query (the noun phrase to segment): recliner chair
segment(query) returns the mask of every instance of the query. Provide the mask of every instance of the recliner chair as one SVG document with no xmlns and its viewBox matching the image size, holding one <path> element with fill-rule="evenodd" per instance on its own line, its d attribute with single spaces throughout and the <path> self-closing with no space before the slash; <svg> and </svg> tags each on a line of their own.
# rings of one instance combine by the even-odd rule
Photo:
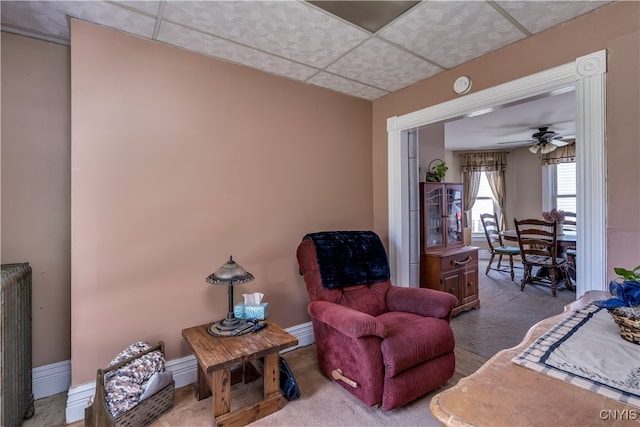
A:
<svg viewBox="0 0 640 427">
<path fill-rule="evenodd" d="M 386 252 L 378 236 L 371 231 L 331 231 L 307 234 L 297 248 L 298 263 L 306 285 L 310 301 L 308 308 L 312 321 L 320 370 L 328 377 L 333 379 L 368 406 L 380 405 L 384 411 L 402 406 L 444 384 L 452 377 L 455 369 L 454 336 L 449 323 L 452 309 L 458 304 L 456 297 L 448 293 L 429 289 L 392 286 Z"/>
</svg>

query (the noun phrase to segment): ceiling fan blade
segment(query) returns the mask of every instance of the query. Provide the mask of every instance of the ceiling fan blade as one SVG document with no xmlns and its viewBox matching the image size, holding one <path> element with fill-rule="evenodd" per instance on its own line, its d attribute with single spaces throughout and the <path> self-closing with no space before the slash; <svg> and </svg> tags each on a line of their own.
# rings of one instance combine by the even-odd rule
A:
<svg viewBox="0 0 640 427">
<path fill-rule="evenodd" d="M 569 141 L 559 140 L 551 140 L 550 143 L 555 146 L 558 147 L 562 147 L 570 144 L 570 142 Z"/>
<path fill-rule="evenodd" d="M 520 141 L 511 141 L 497 142 L 498 145 L 507 144 L 525 143 L 535 142 L 532 140 L 522 140 Z"/>
</svg>

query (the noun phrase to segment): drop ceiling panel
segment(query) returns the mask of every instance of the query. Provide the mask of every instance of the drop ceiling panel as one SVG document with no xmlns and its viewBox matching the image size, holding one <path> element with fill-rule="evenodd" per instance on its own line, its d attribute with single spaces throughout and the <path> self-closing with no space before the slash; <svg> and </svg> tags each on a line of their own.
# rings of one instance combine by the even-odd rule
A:
<svg viewBox="0 0 640 427">
<path fill-rule="evenodd" d="M 127 8 L 147 14 L 155 18 L 159 11 L 160 1 L 150 0 L 136 1 L 118 0 L 110 2 L 122 7 Z"/>
<path fill-rule="evenodd" d="M 205 2 L 166 2 L 163 18 L 178 23 L 215 35 L 305 64 L 320 67 L 324 67 L 368 37 L 367 33 L 302 3 L 289 1 L 277 2 Z"/>
<path fill-rule="evenodd" d="M 253 49 L 245 46 L 236 44 L 220 38 L 175 24 L 167 22 L 162 22 L 156 39 L 161 41 L 196 52 L 201 53 L 232 62 L 260 69 L 270 73 L 286 76 L 298 80 L 304 81 L 316 73 L 316 69 Z"/>
<path fill-rule="evenodd" d="M 386 42 L 374 38 L 369 40 L 346 55 L 327 68 L 328 71 L 353 79 L 390 92 L 397 90 L 442 71 L 441 69 L 413 55 Z"/>
<path fill-rule="evenodd" d="M 572 19 L 578 16 L 609 3 L 605 1 L 500 1 L 495 2 L 514 18 L 530 32 L 535 33 L 542 31 L 558 24 Z"/>
<path fill-rule="evenodd" d="M 446 68 L 451 68 L 495 50 L 525 37 L 522 32 L 487 3 L 478 1 L 464 2 L 442 1 L 427 1 L 412 9 L 410 13 L 401 17 L 380 32 L 381 36 L 394 42 Z"/>
<path fill-rule="evenodd" d="M 338 76 L 325 72 L 321 72 L 308 80 L 309 83 L 327 88 L 336 91 L 369 100 L 373 100 L 385 95 L 389 93 L 388 92 L 381 90 Z"/>
<path fill-rule="evenodd" d="M 18 29 L 28 29 L 39 34 L 46 35 L 55 40 L 69 40 L 69 25 L 67 19 L 67 15 L 92 22 L 97 22 L 104 26 L 148 38 L 152 37 L 155 24 L 155 17 L 139 13 L 128 8 L 121 7 L 115 4 L 99 1 L 88 2 L 84 1 L 60 1 L 56 2 L 38 1 L 29 1 L 13 2 L 2 1 L 3 28 L 9 26 Z"/>
<path fill-rule="evenodd" d="M 387 15 L 387 8 L 409 7 L 414 2 L 396 1 L 370 1 L 340 2 L 338 10 L 348 6 L 357 7 L 356 17 L 336 16 L 307 1 L 186 1 L 176 0 L 156 1 L 127 0 L 27 1 L 0 0 L 2 30 L 61 43 L 69 44 L 69 16 L 192 51 L 366 99 L 372 100 L 497 49 L 552 26 L 560 24 L 610 2 L 602 1 L 498 1 L 486 0 L 452 1 L 424 0 L 397 15 Z M 392 22 L 376 33 L 372 23 L 379 27 L 391 18 Z M 358 25 L 368 26 L 369 30 L 361 29 Z"/>
<path fill-rule="evenodd" d="M 2 1 L 0 3 L 2 14 L 2 22 L 3 30 L 7 28 L 12 29 L 27 30 L 34 33 L 47 36 L 54 39 L 65 40 L 69 40 L 69 28 L 66 16 L 67 10 L 71 5 L 72 2 L 59 2 L 53 5 L 49 2 L 43 1 L 20 2 L 16 1 Z"/>
</svg>

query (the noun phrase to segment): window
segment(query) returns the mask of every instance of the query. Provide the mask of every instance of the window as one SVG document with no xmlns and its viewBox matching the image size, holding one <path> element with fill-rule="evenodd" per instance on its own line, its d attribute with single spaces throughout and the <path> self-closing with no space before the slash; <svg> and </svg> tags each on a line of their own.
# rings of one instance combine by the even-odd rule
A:
<svg viewBox="0 0 640 427">
<path fill-rule="evenodd" d="M 555 190 L 552 202 L 553 206 L 560 210 L 576 213 L 576 163 L 560 163 L 555 165 Z"/>
<path fill-rule="evenodd" d="M 480 215 L 485 213 L 494 214 L 494 198 L 485 172 L 480 172 L 481 176 L 477 198 L 471 210 L 471 229 L 472 233 L 484 233 L 484 229 L 481 222 Z"/>
</svg>

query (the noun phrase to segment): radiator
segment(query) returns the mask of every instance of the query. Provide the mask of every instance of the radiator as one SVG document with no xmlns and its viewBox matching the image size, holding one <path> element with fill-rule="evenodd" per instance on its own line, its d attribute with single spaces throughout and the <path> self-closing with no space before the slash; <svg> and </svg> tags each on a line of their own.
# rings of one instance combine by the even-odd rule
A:
<svg viewBox="0 0 640 427">
<path fill-rule="evenodd" d="M 0 307 L 0 427 L 10 427 L 21 426 L 23 418 L 30 418 L 34 413 L 34 399 L 32 391 L 32 333 L 31 314 L 32 271 L 28 263 L 19 264 L 2 264 Z"/>
</svg>

